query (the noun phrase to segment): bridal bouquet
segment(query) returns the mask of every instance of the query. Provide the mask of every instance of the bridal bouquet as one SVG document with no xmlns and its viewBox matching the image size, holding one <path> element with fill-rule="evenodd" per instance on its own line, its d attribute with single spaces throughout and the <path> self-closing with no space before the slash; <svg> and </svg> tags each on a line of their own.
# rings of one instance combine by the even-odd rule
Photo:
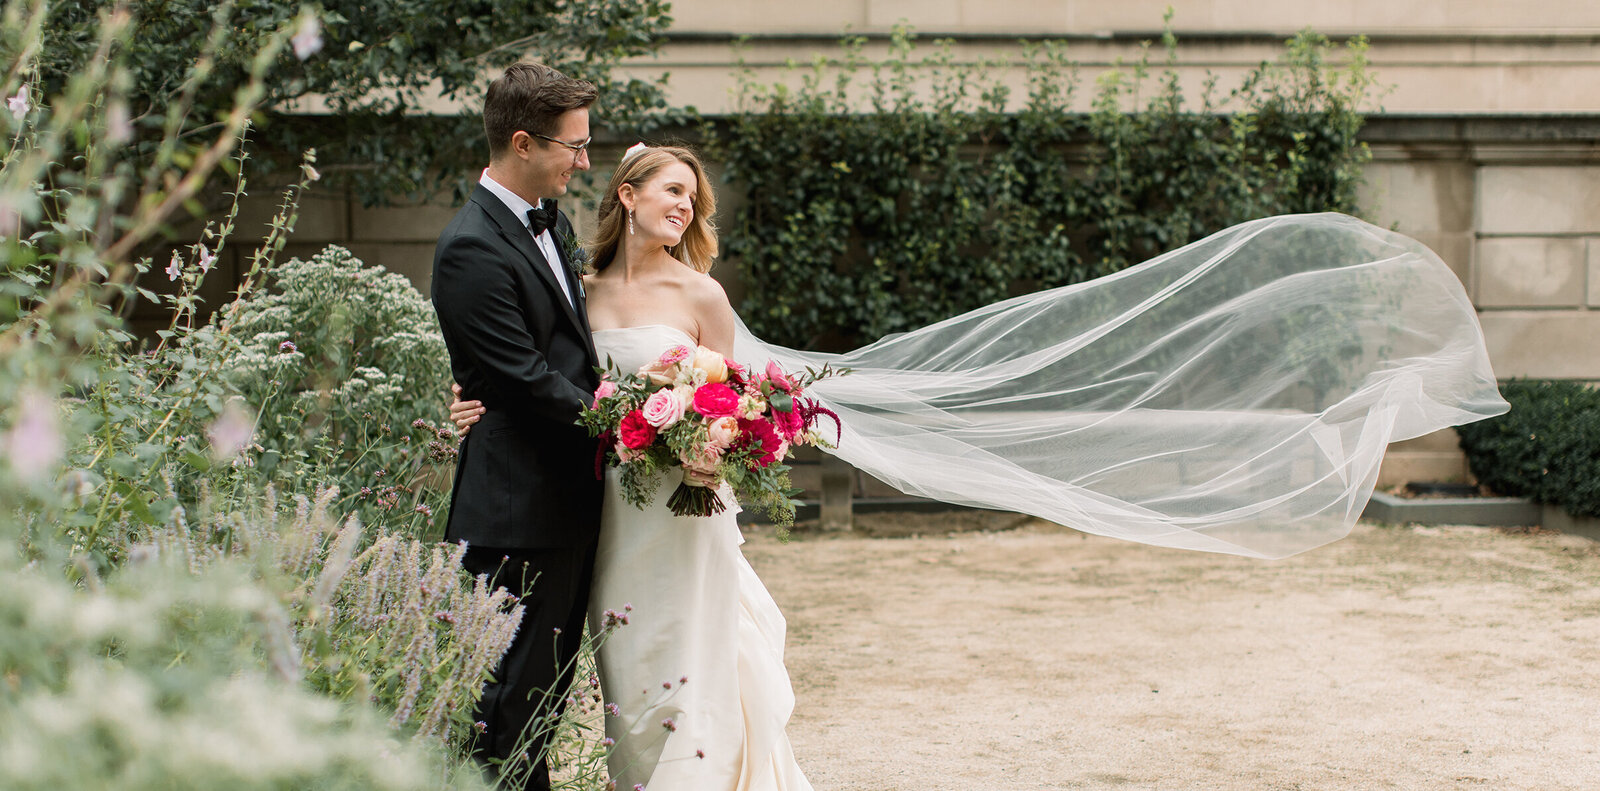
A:
<svg viewBox="0 0 1600 791">
<path fill-rule="evenodd" d="M 632 374 L 604 370 L 593 403 L 582 411 L 579 422 L 601 440 L 596 459 L 597 477 L 607 463 L 620 468 L 623 493 L 629 502 L 643 509 L 653 496 L 659 474 L 673 467 L 682 467 L 683 478 L 666 503 L 676 516 L 707 516 L 725 510 L 717 489 L 725 482 L 746 506 L 761 507 L 778 523 L 792 523 L 795 494 L 784 461 L 793 447 L 810 444 L 832 447 L 816 428 L 820 416 L 834 421 L 836 443 L 841 431 L 837 415 L 803 394 L 815 381 L 846 373 L 826 367 L 793 375 L 772 362 L 757 374 L 707 348 L 682 345 L 670 349 Z"/>
</svg>

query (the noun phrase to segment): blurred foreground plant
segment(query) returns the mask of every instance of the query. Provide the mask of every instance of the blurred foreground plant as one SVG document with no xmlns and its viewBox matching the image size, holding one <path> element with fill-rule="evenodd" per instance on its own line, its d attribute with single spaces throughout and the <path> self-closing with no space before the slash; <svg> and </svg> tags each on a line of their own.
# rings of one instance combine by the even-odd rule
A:
<svg viewBox="0 0 1600 791">
<path fill-rule="evenodd" d="M 7 3 L 0 49 L 7 59 L 5 137 L 0 145 L 0 548 L 0 787 L 26 789 L 479 788 L 482 779 L 441 745 L 459 746 L 472 735 L 467 711 L 510 636 L 516 605 L 459 569 L 459 548 L 433 546 L 401 533 L 364 534 L 358 521 L 335 519 L 360 499 L 335 507 L 335 490 L 316 487 L 346 469 L 311 456 L 288 482 L 317 497 L 278 503 L 255 408 L 237 382 L 243 306 L 261 290 L 295 222 L 299 195 L 319 177 L 309 153 L 266 242 L 253 253 L 236 301 L 201 323 L 198 293 L 231 232 L 235 210 L 208 224 L 194 244 L 163 263 L 139 257 L 218 170 L 233 174 L 232 205 L 245 193 L 243 142 L 272 64 L 315 16 L 307 11 L 243 45 L 227 22 L 231 2 L 217 6 L 201 57 L 173 84 L 155 154 L 135 160 L 126 152 L 131 3 L 102 9 L 95 47 L 48 96 L 37 86 L 46 3 Z M 243 78 L 222 85 L 235 102 L 210 125 L 186 125 L 197 92 L 218 90 L 210 58 L 223 48 L 258 45 Z M 138 348 L 119 316 L 136 299 L 157 300 L 173 318 L 152 348 Z M 170 284 L 175 293 L 159 295 L 137 282 L 141 274 Z M 296 383 L 283 378 L 274 392 L 286 402 Z M 400 487 L 369 496 L 400 503 Z M 441 443 L 436 428 L 406 425 Z"/>
<path fill-rule="evenodd" d="M 22 563 L 14 551 L 0 551 L 0 721 L 0 786 L 18 791 L 73 789 L 327 789 L 481 789 L 481 780 L 435 747 L 403 743 L 372 708 L 320 695 L 300 684 L 295 633 L 280 597 L 238 560 L 218 560 L 192 573 L 174 554 L 144 555 L 109 575 L 75 584 L 47 565 Z M 16 524 L 7 517 L 0 534 L 8 543 L 15 539 Z"/>
</svg>

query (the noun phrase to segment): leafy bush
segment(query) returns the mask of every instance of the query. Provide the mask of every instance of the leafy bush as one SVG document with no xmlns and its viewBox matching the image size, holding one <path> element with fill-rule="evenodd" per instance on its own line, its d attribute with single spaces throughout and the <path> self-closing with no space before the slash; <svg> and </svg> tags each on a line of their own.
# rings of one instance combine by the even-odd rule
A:
<svg viewBox="0 0 1600 791">
<path fill-rule="evenodd" d="M 215 351 L 227 360 L 225 376 L 258 413 L 256 432 L 269 467 L 289 460 L 303 472 L 309 464 L 322 479 L 315 483 L 336 486 L 356 499 L 368 524 L 395 517 L 439 526 L 432 534 L 442 534 L 443 507 L 456 453 L 455 435 L 438 427 L 448 425 L 445 401 L 451 379 L 446 350 L 431 303 L 402 276 L 362 262 L 345 249 L 334 245 L 308 260 L 294 259 L 269 271 L 262 288 L 252 290 L 232 306 L 232 344 Z M 295 470 L 279 470 L 280 479 Z"/>
<path fill-rule="evenodd" d="M 1152 92 L 1148 54 L 1130 69 L 1102 76 L 1090 114 L 1071 111 L 1078 73 L 1060 46 L 1029 46 L 1023 51 L 1029 91 L 1020 108 L 987 63 L 959 64 L 948 41 L 924 57 L 909 32 L 896 31 L 886 60 L 867 62 L 864 37 L 846 37 L 839 60 L 818 60 L 797 89 L 757 83 L 747 71 L 739 84 L 739 108 L 714 144 L 747 201 L 727 234 L 727 255 L 740 261 L 751 288 L 739 312 L 757 333 L 788 346 L 841 348 L 926 324 L 1021 293 L 1097 278 L 1242 221 L 1272 214 L 1332 210 L 1352 212 L 1366 149 L 1355 137 L 1363 122 L 1359 109 L 1373 83 L 1366 69 L 1364 39 L 1351 40 L 1345 66 L 1333 68 L 1328 39 L 1308 33 L 1291 40 L 1280 63 L 1262 65 L 1226 96 L 1208 81 L 1197 109 L 1186 108 L 1176 72 L 1176 40 L 1164 35 L 1168 71 Z"/>
<path fill-rule="evenodd" d="M 591 80 L 601 88 L 607 123 L 636 131 L 659 123 L 666 110 L 662 83 L 613 74 L 613 67 L 628 58 L 653 53 L 671 20 L 669 4 L 660 0 L 385 0 L 324 0 L 302 7 L 300 3 L 191 0 L 134 0 L 126 4 L 132 34 L 122 44 L 126 78 L 121 95 L 106 108 L 127 121 L 136 144 L 148 154 L 165 141 L 189 139 L 235 105 L 234 88 L 262 66 L 274 72 L 257 106 L 266 158 L 278 171 L 291 174 L 303 148 L 318 147 L 335 173 L 367 204 L 452 190 L 461 196 L 470 189 L 486 150 L 477 109 L 492 73 L 529 53 L 575 77 Z M 37 67 L 46 92 L 60 93 L 81 67 L 99 54 L 92 31 L 109 3 L 52 2 L 43 25 Z M 266 49 L 264 45 L 285 29 L 297 35 L 293 48 Z M 209 77 L 190 86 L 180 80 L 198 61 Z M 441 98 L 470 109 L 453 115 L 432 112 Z M 326 107 L 313 116 L 307 107 Z"/>
<path fill-rule="evenodd" d="M 1558 505 L 1574 516 L 1600 517 L 1600 391 L 1575 382 L 1543 380 L 1511 380 L 1499 388 L 1511 407 L 1509 412 L 1498 417 L 1461 426 L 1457 430 L 1472 473 L 1479 482 L 1504 495 L 1526 497 L 1537 502 Z"/>
</svg>

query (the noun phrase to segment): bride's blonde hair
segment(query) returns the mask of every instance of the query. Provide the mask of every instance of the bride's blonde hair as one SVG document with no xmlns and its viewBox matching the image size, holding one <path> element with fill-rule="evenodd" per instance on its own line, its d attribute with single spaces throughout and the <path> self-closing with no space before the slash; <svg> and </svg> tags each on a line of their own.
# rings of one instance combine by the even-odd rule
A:
<svg viewBox="0 0 1600 791">
<path fill-rule="evenodd" d="M 619 188 L 626 183 L 640 191 L 662 168 L 676 161 L 688 165 L 696 178 L 696 192 L 693 199 L 693 215 L 678 244 L 667 250 L 671 255 L 701 273 L 709 272 L 718 253 L 717 235 L 712 219 L 716 210 L 715 196 L 700 160 L 692 150 L 679 147 L 648 147 L 625 159 L 616 169 L 598 209 L 597 231 L 590 245 L 593 266 L 596 271 L 602 270 L 614 260 L 626 232 L 627 212 L 618 197 Z"/>
</svg>

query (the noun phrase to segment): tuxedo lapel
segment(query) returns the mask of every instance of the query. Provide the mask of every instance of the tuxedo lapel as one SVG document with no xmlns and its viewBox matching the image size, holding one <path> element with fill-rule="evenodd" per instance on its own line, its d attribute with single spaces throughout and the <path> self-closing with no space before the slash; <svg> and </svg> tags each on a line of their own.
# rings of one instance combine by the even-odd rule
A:
<svg viewBox="0 0 1600 791">
<path fill-rule="evenodd" d="M 587 323 L 574 306 L 574 299 L 570 301 L 529 230 L 496 195 L 480 184 L 473 193 L 471 200 L 481 206 L 495 223 L 502 237 L 521 254 L 535 275 L 543 281 L 572 324 L 587 336 L 589 332 Z"/>
</svg>

